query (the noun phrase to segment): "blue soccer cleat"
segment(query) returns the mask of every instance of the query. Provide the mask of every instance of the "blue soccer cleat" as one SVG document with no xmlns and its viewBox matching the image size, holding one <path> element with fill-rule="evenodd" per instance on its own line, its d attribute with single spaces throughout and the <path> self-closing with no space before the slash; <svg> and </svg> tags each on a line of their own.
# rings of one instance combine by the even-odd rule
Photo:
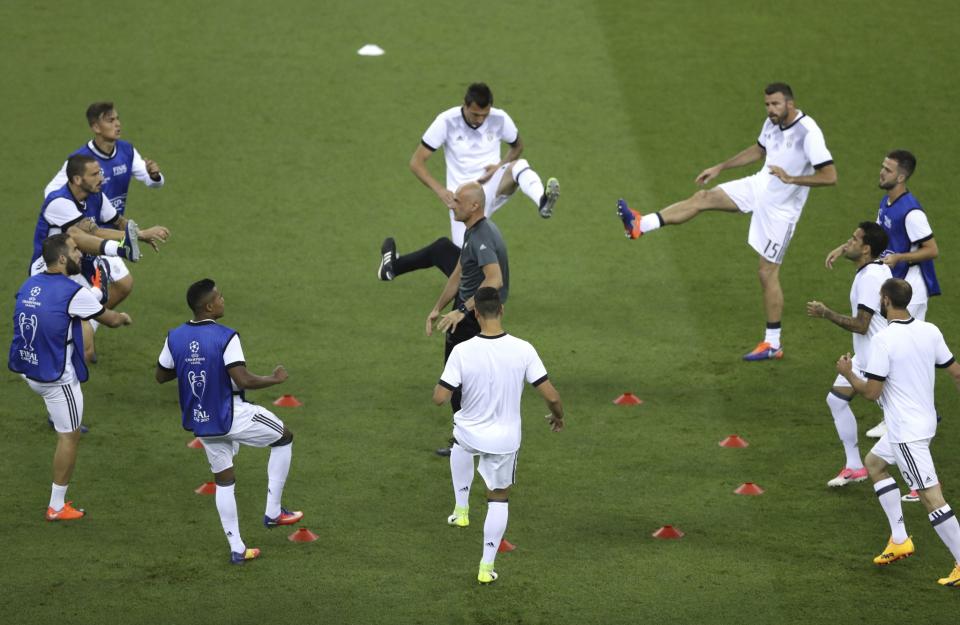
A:
<svg viewBox="0 0 960 625">
<path fill-rule="evenodd" d="M 770 343 L 763 341 L 758 344 L 752 351 L 743 356 L 744 361 L 779 360 L 783 358 L 783 352 L 782 347 L 773 348 Z"/>
<path fill-rule="evenodd" d="M 275 518 L 271 518 L 265 514 L 263 523 L 266 528 L 271 529 L 281 526 L 291 525 L 301 521 L 304 515 L 302 511 L 289 511 L 281 507 L 281 513 Z"/>
<path fill-rule="evenodd" d="M 638 239 L 642 234 L 640 227 L 640 220 L 642 216 L 638 211 L 629 208 L 625 200 L 621 198 L 617 202 L 617 213 L 622 222 L 626 232 L 625 233 L 626 237 L 630 239 Z"/>
</svg>

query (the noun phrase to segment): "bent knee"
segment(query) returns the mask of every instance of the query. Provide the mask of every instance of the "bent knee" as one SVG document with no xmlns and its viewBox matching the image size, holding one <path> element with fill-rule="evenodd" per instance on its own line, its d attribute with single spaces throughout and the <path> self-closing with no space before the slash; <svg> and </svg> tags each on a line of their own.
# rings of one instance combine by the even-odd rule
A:
<svg viewBox="0 0 960 625">
<path fill-rule="evenodd" d="M 288 445 L 293 442 L 294 434 L 285 427 L 283 433 L 279 439 L 270 445 L 272 447 L 280 447 Z"/>
</svg>

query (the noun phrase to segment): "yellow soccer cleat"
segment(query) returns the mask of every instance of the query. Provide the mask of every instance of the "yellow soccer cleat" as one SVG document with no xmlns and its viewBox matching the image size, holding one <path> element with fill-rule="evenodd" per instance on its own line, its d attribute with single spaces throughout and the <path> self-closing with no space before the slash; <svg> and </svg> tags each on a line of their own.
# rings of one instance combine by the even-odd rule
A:
<svg viewBox="0 0 960 625">
<path fill-rule="evenodd" d="M 938 580 L 938 584 L 942 585 L 954 587 L 960 587 L 960 563 L 956 563 L 954 568 L 948 577 L 942 578 Z"/>
<path fill-rule="evenodd" d="M 489 584 L 497 580 L 498 576 L 497 572 L 494 569 L 494 563 L 485 563 L 481 562 L 479 566 L 479 570 L 477 579 L 480 584 Z"/>
<path fill-rule="evenodd" d="M 447 519 L 447 523 L 452 526 L 464 528 L 469 526 L 469 506 L 463 507 L 455 506 L 454 512 Z"/>
<path fill-rule="evenodd" d="M 891 537 L 882 553 L 874 558 L 873 562 L 878 565 L 887 565 L 900 559 L 912 556 L 915 551 L 911 536 L 907 540 L 900 544 L 895 543 Z"/>
</svg>

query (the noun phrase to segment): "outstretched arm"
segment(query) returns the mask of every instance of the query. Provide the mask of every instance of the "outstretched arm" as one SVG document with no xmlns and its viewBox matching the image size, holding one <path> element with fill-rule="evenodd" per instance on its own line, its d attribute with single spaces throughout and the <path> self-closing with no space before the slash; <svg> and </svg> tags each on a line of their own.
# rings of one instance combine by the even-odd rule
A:
<svg viewBox="0 0 960 625">
<path fill-rule="evenodd" d="M 810 187 L 832 186 L 836 184 L 837 180 L 837 172 L 834 164 L 828 164 L 815 170 L 814 174 L 805 176 L 791 176 L 781 168 L 777 166 L 770 166 L 770 174 L 776 176 L 784 183 Z"/>
<path fill-rule="evenodd" d="M 228 371 L 233 382 L 241 389 L 261 389 L 282 383 L 287 379 L 288 375 L 285 369 L 282 365 L 278 365 L 274 370 L 273 374 L 269 376 L 262 376 L 254 374 L 248 371 L 244 365 L 237 364 L 229 368 Z"/>
<path fill-rule="evenodd" d="M 721 163 L 707 169 L 700 173 L 695 182 L 700 185 L 704 185 L 708 183 L 725 170 L 740 167 L 757 161 L 763 158 L 766 150 L 756 143 L 727 160 Z"/>
<path fill-rule="evenodd" d="M 848 331 L 859 334 L 866 334 L 869 328 L 874 312 L 861 308 L 858 309 L 858 314 L 856 318 L 840 314 L 834 311 L 821 302 L 815 300 L 807 303 L 807 312 L 808 316 L 828 319 L 835 324 Z"/>
</svg>

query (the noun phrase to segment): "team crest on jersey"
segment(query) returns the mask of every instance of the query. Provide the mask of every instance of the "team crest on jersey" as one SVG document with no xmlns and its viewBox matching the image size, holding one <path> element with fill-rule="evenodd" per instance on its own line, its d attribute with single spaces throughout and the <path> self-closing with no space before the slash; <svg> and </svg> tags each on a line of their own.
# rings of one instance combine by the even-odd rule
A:
<svg viewBox="0 0 960 625">
<path fill-rule="evenodd" d="M 487 141 L 490 142 L 494 140 L 495 138 L 493 134 L 494 133 L 487 133 L 486 138 Z"/>
</svg>

